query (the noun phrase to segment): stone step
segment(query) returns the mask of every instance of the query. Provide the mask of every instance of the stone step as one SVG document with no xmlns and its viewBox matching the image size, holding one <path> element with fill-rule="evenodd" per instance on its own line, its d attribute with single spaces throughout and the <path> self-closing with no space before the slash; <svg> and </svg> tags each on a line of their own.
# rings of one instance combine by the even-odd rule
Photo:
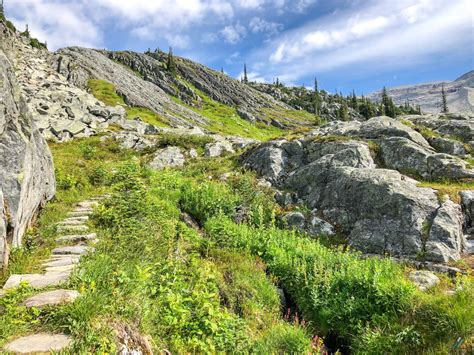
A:
<svg viewBox="0 0 474 355">
<path fill-rule="evenodd" d="M 72 220 L 66 220 L 62 221 L 57 224 L 59 226 L 73 226 L 86 225 L 86 221 L 80 220 L 74 220 L 70 219 Z"/>
<path fill-rule="evenodd" d="M 85 232 L 89 231 L 89 228 L 87 226 L 83 225 L 58 225 L 57 228 L 57 232 L 60 233 L 74 233 Z"/>
<path fill-rule="evenodd" d="M 70 211 L 72 212 L 68 212 L 68 216 L 72 217 L 70 218 L 79 217 L 87 217 L 92 213 L 90 212 L 74 211 Z"/>
<path fill-rule="evenodd" d="M 78 264 L 68 264 L 70 265 L 54 266 L 46 267 L 45 270 L 48 273 L 54 273 L 71 272 L 74 270 L 77 265 Z"/>
<path fill-rule="evenodd" d="M 93 209 L 89 207 L 77 207 L 72 211 L 75 212 L 81 212 L 92 213 L 93 211 Z"/>
<path fill-rule="evenodd" d="M 80 295 L 78 291 L 61 289 L 47 292 L 44 292 L 29 298 L 23 303 L 28 309 L 33 307 L 37 308 L 41 308 L 47 306 L 54 306 L 62 304 L 71 303 Z"/>
<path fill-rule="evenodd" d="M 71 246 L 61 247 L 55 248 L 52 252 L 53 254 L 58 255 L 83 255 L 93 251 L 94 249 L 90 247 L 81 245 L 77 245 L 75 246 Z"/>
<path fill-rule="evenodd" d="M 84 242 L 96 239 L 97 237 L 96 233 L 90 233 L 92 234 L 76 235 L 68 235 L 56 238 L 56 243 L 69 243 L 69 242 L 73 243 Z"/>
<path fill-rule="evenodd" d="M 87 216 L 78 216 L 70 217 L 66 218 L 63 222 L 72 221 L 87 221 L 89 220 L 89 216 L 85 215 Z"/>
<path fill-rule="evenodd" d="M 62 351 L 71 345 L 72 341 L 71 337 L 61 334 L 54 334 L 40 333 L 19 338 L 3 346 L 5 351 L 20 354 L 32 354 L 56 352 Z"/>
<path fill-rule="evenodd" d="M 77 207 L 82 208 L 92 208 L 98 206 L 98 202 L 96 201 L 92 201 L 88 200 L 86 201 L 78 202 Z"/>
<path fill-rule="evenodd" d="M 79 263 L 79 259 L 69 258 L 70 259 L 63 258 L 65 259 L 51 259 L 41 265 L 47 268 L 52 267 L 59 267 L 71 265 L 75 265 L 75 264 Z"/>
<path fill-rule="evenodd" d="M 39 289 L 51 286 L 57 286 L 64 282 L 69 278 L 70 272 L 60 272 L 58 273 L 34 274 L 17 274 L 11 275 L 3 287 L 4 291 L 5 290 L 16 288 L 23 282 L 27 283 L 34 288 Z"/>
</svg>

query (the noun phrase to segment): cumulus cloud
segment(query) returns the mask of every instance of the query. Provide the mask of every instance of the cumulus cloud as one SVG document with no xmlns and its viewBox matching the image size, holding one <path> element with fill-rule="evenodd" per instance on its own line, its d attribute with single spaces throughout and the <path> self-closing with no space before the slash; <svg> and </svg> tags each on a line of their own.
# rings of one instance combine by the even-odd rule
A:
<svg viewBox="0 0 474 355">
<path fill-rule="evenodd" d="M 266 33 L 270 35 L 273 35 L 277 33 L 283 29 L 283 25 L 279 23 L 274 22 L 270 22 L 258 17 L 254 17 L 249 21 L 249 26 L 250 30 L 254 33 Z"/>
<path fill-rule="evenodd" d="M 232 44 L 236 44 L 242 40 L 246 35 L 247 32 L 245 27 L 240 24 L 241 23 L 235 23 L 237 24 L 227 26 L 223 28 L 220 32 L 220 33 L 226 42 Z"/>
<path fill-rule="evenodd" d="M 49 47 L 54 49 L 72 44 L 89 47 L 100 47 L 103 45 L 102 36 L 99 28 L 86 14 L 82 4 L 78 3 L 69 4 L 56 1 L 38 0 L 34 2 L 6 2 L 6 12 L 21 29 L 28 23 L 31 34 L 42 40 L 47 40 Z"/>
<path fill-rule="evenodd" d="M 294 80 L 302 76 L 319 71 L 325 71 L 359 62 L 370 63 L 377 65 L 384 63 L 382 58 L 386 58 L 385 64 L 400 66 L 432 54 L 459 46 L 459 41 L 472 39 L 471 14 L 467 0 L 453 0 L 448 7 L 443 0 L 403 0 L 396 2 L 389 0 L 373 1 L 366 7 L 353 9 L 344 13 L 332 14 L 288 33 L 282 38 L 272 41 L 260 54 L 267 57 L 273 65 L 269 70 L 278 70 L 284 67 L 287 74 L 286 80 Z"/>
</svg>

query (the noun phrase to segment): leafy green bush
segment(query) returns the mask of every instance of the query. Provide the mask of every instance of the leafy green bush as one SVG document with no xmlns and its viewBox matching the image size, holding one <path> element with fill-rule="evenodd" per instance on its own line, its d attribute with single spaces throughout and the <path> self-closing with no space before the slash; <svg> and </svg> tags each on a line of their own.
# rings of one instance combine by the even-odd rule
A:
<svg viewBox="0 0 474 355">
<path fill-rule="evenodd" d="M 74 176 L 69 174 L 65 174 L 61 169 L 57 168 L 56 167 L 55 172 L 57 188 L 61 190 L 69 190 L 77 187 L 79 184 L 78 180 Z"/>
<path fill-rule="evenodd" d="M 89 160 L 96 158 L 97 154 L 97 150 L 94 146 L 87 144 L 85 144 L 81 146 L 81 154 L 84 159 Z"/>
<path fill-rule="evenodd" d="M 160 136 L 156 145 L 157 148 L 163 148 L 169 146 L 178 146 L 186 149 L 197 148 L 204 148 L 206 144 L 214 142 L 214 139 L 207 135 L 189 135 L 169 133 L 164 133 L 160 135 Z"/>
<path fill-rule="evenodd" d="M 189 213 L 196 218 L 202 223 L 206 222 L 210 218 L 221 213 L 225 214 L 226 216 L 233 217 L 239 204 L 239 198 L 228 189 L 225 185 L 213 182 L 208 182 L 197 185 L 192 183 L 190 183 L 183 185 L 180 197 L 180 207 L 185 211 Z"/>
<path fill-rule="evenodd" d="M 361 259 L 357 254 L 328 249 L 316 241 L 296 236 L 292 232 L 275 229 L 252 228 L 245 225 L 237 225 L 222 215 L 208 220 L 205 226 L 210 238 L 217 246 L 242 250 L 248 250 L 264 259 L 270 272 L 278 278 L 284 288 L 295 301 L 304 318 L 312 323 L 315 328 L 324 335 L 337 334 L 337 343 L 350 345 L 355 349 L 367 351 L 369 346 L 373 346 L 375 354 L 378 350 L 391 350 L 413 351 L 429 347 L 435 349 L 442 344 L 453 342 L 459 336 L 470 336 L 474 327 L 474 311 L 463 312 L 459 310 L 469 308 L 467 299 L 474 294 L 472 283 L 454 298 L 429 296 L 421 294 L 405 279 L 401 268 L 389 260 L 382 260 L 374 258 Z"/>
<path fill-rule="evenodd" d="M 94 186 L 99 186 L 108 184 L 110 177 L 108 171 L 102 166 L 100 165 L 95 167 L 89 172 L 88 177 L 90 183 Z"/>
</svg>

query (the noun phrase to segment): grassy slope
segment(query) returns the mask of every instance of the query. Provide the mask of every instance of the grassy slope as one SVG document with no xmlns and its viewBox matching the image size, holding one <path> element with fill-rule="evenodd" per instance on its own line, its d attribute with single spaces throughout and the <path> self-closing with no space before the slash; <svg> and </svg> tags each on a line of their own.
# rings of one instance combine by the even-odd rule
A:
<svg viewBox="0 0 474 355">
<path fill-rule="evenodd" d="M 128 118 L 132 119 L 138 117 L 145 122 L 158 126 L 169 127 L 167 119 L 146 108 L 138 107 L 131 107 L 126 105 L 122 97 L 118 95 L 113 84 L 102 80 L 94 80 L 96 79 L 88 81 L 88 86 L 92 93 L 97 99 L 110 106 L 114 106 L 119 105 L 124 107 L 127 113 Z"/>
<path fill-rule="evenodd" d="M 254 124 L 242 119 L 237 113 L 235 108 L 225 105 L 211 99 L 201 91 L 187 82 L 185 84 L 193 88 L 201 100 L 193 105 L 189 105 L 185 103 L 178 98 L 172 97 L 175 102 L 196 112 L 209 119 L 210 123 L 205 127 L 213 132 L 228 135 L 234 135 L 262 140 L 266 140 L 284 135 L 285 131 L 269 124 L 261 123 Z M 129 118 L 139 117 L 144 121 L 148 123 L 160 126 L 168 125 L 166 119 L 145 108 L 131 107 L 126 106 L 123 99 L 116 92 L 113 84 L 100 80 L 90 80 L 89 84 L 89 88 L 95 97 L 108 105 L 114 106 L 119 105 L 125 107 Z M 285 118 L 290 118 L 302 124 L 315 123 L 315 117 L 303 111 L 266 109 L 261 111 L 265 117 L 281 121 Z"/>
<path fill-rule="evenodd" d="M 112 329 L 120 321 L 151 337 L 156 350 L 168 349 L 174 353 L 233 351 L 264 353 L 279 352 L 307 353 L 319 343 L 311 340 L 314 335 L 326 336 L 329 344 L 347 344 L 359 352 L 375 353 L 388 352 L 412 353 L 423 350 L 434 353 L 446 353 L 459 335 L 467 342 L 474 327 L 473 287 L 471 277 L 457 278 L 463 289 L 454 296 L 444 295 L 446 289 L 455 287 L 452 280 L 444 279 L 441 285 L 426 295 L 418 291 L 406 280 L 404 268 L 378 259 L 362 260 L 356 255 L 325 247 L 317 241 L 279 229 L 279 211 L 270 194 L 257 186 L 255 176 L 238 170 L 232 157 L 215 160 L 200 159 L 179 171 L 152 172 L 140 167 L 141 156 L 117 148 L 114 143 L 100 143 L 98 137 L 51 146 L 58 172 L 58 199 L 47 207 L 34 234 L 34 243 L 16 254 L 30 256 L 25 259 L 13 258 L 11 267 L 18 272 L 30 270 L 38 258 L 45 257 L 55 234 L 54 223 L 61 219 L 74 202 L 90 196 L 112 191 L 114 197 L 96 212 L 93 221 L 101 240 L 95 254 L 87 258 L 67 286 L 80 290 L 83 296 L 72 305 L 42 310 L 26 310 L 20 303 L 33 291 L 25 287 L 0 300 L 0 346 L 14 334 L 24 334 L 34 331 L 65 331 L 76 338 L 74 352 L 116 352 Z M 306 322 L 285 322 L 280 315 L 279 298 L 275 284 L 285 289 Z M 183 224 L 179 219 L 180 209 L 193 214 L 204 228 L 205 236 Z M 237 225 L 230 220 L 239 205 L 249 206 L 245 224 Z M 218 180 L 222 173 L 234 171 L 225 183 Z M 187 142 L 199 146 L 200 142 Z"/>
</svg>

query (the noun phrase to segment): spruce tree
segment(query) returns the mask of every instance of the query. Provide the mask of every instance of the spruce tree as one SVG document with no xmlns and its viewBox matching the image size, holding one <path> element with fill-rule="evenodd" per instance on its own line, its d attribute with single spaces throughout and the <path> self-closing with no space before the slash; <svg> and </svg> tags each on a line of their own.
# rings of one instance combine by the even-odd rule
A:
<svg viewBox="0 0 474 355">
<path fill-rule="evenodd" d="M 357 111 L 358 109 L 357 97 L 356 96 L 354 90 L 352 92 L 351 103 L 351 107 L 355 110 Z"/>
<path fill-rule="evenodd" d="M 169 49 L 167 60 L 167 69 L 172 75 L 176 75 L 176 65 L 174 61 L 173 52 L 171 46 Z"/>
<path fill-rule="evenodd" d="M 444 85 L 443 83 L 442 85 L 442 92 L 441 90 L 442 98 L 442 113 L 448 113 L 449 111 L 447 103 L 447 99 L 445 90 Z"/>
<path fill-rule="evenodd" d="M 348 107 L 346 103 L 342 103 L 340 104 L 339 113 L 339 118 L 344 121 L 348 121 L 349 120 Z"/>
<path fill-rule="evenodd" d="M 244 72 L 243 83 L 247 84 L 248 83 L 248 79 L 247 72 L 246 63 L 244 63 Z"/>
<path fill-rule="evenodd" d="M 320 94 L 318 89 L 318 85 L 317 78 L 315 78 L 314 85 L 314 101 L 313 99 L 314 111 L 315 115 L 319 115 L 320 114 L 321 104 L 321 99 Z"/>
</svg>

